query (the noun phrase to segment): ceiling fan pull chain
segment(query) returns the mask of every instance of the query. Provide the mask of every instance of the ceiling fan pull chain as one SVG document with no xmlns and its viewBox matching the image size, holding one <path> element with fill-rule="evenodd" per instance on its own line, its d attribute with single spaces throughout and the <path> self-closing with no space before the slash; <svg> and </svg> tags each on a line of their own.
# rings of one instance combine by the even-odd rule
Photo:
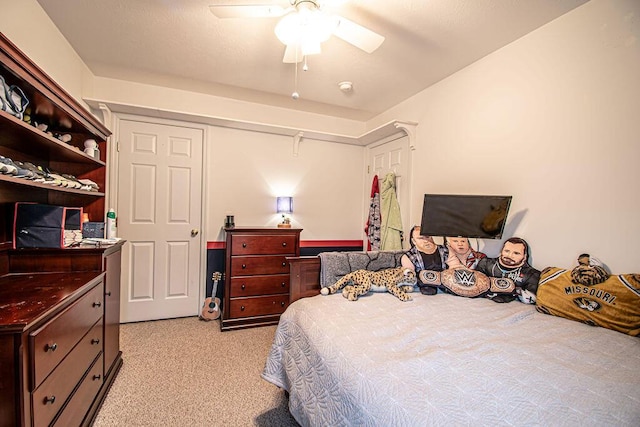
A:
<svg viewBox="0 0 640 427">
<path fill-rule="evenodd" d="M 294 64 L 294 92 L 292 93 L 292 97 L 295 101 L 299 98 L 299 94 L 297 90 L 298 86 L 298 62 L 297 51 L 296 53 L 296 60 Z"/>
</svg>

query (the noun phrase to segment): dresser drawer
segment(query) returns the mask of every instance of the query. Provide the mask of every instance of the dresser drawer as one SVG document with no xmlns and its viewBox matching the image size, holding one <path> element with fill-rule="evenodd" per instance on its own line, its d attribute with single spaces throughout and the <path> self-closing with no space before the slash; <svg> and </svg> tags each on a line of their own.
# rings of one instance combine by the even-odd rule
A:
<svg viewBox="0 0 640 427">
<path fill-rule="evenodd" d="M 290 281 L 290 275 L 274 275 L 272 276 L 251 276 L 231 278 L 230 289 L 230 298 L 274 294 L 289 293 Z"/>
<path fill-rule="evenodd" d="M 231 250 L 234 255 L 258 255 L 279 254 L 290 255 L 296 253 L 296 249 L 297 237 L 292 234 L 287 235 L 271 234 L 263 234 L 257 235 L 245 234 L 231 236 Z"/>
<path fill-rule="evenodd" d="M 63 427 L 80 425 L 88 410 L 99 391 L 104 381 L 103 368 L 103 355 L 101 354 L 95 361 L 83 380 L 53 425 Z"/>
<path fill-rule="evenodd" d="M 266 296 L 232 299 L 230 302 L 230 317 L 233 318 L 250 317 L 255 316 L 279 314 L 283 313 L 287 307 L 289 302 L 289 294 L 281 295 Z"/>
<path fill-rule="evenodd" d="M 48 425 L 63 406 L 65 402 L 96 358 L 102 352 L 102 319 L 99 320 L 62 361 L 32 394 L 32 403 L 35 426 L 41 426 Z"/>
<path fill-rule="evenodd" d="M 87 332 L 103 315 L 103 283 L 101 283 L 65 310 L 38 329 L 30 334 L 29 339 L 32 358 L 31 363 L 31 391 L 39 385 Z"/>
<path fill-rule="evenodd" d="M 231 277 L 254 275 L 283 274 L 289 274 L 289 265 L 286 256 L 278 255 L 272 255 L 270 256 L 233 256 L 231 259 Z"/>
</svg>

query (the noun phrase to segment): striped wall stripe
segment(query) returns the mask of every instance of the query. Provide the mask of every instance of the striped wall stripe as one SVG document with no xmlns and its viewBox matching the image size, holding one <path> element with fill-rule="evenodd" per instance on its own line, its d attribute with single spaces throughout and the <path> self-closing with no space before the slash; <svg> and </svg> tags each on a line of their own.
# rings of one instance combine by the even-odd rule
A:
<svg viewBox="0 0 640 427">
<path fill-rule="evenodd" d="M 340 247 L 344 247 L 363 248 L 363 240 L 303 240 L 299 243 L 301 248 L 308 248 L 310 247 L 315 248 L 330 247 L 328 248 Z M 207 243 L 207 249 L 226 249 L 226 241 L 211 241 Z"/>
</svg>

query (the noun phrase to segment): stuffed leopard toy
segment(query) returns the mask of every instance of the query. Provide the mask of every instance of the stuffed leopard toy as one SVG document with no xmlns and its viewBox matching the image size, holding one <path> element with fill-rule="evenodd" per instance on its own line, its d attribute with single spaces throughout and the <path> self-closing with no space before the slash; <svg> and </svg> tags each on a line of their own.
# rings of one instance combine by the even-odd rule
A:
<svg viewBox="0 0 640 427">
<path fill-rule="evenodd" d="M 409 301 L 413 298 L 406 292 L 412 292 L 414 283 L 416 285 L 416 276 L 415 271 L 402 267 L 398 267 L 376 271 L 372 271 L 361 269 L 347 274 L 340 279 L 333 285 L 329 287 L 325 287 L 321 289 L 321 295 L 327 295 L 332 294 L 343 288 L 342 295 L 350 301 L 356 301 L 358 297 L 371 291 L 376 292 L 383 292 L 387 291 L 395 296 L 402 301 Z"/>
</svg>

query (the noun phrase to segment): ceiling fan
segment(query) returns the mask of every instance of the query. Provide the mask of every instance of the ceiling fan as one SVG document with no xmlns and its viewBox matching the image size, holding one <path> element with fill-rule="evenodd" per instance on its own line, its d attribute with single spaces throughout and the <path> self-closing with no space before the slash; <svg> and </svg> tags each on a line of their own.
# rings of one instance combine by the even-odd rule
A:
<svg viewBox="0 0 640 427">
<path fill-rule="evenodd" d="M 236 5 L 229 4 L 209 5 L 210 11 L 217 17 L 221 19 L 234 18 L 268 18 L 281 17 L 275 28 L 276 37 L 286 46 L 283 62 L 288 63 L 299 63 L 308 55 L 320 53 L 320 44 L 333 35 L 368 53 L 375 51 L 383 42 L 385 38 L 379 34 L 339 15 L 328 12 L 331 1 L 313 0 L 288 0 L 288 2 L 281 1 L 282 5 L 277 3 L 271 4 Z"/>
</svg>

